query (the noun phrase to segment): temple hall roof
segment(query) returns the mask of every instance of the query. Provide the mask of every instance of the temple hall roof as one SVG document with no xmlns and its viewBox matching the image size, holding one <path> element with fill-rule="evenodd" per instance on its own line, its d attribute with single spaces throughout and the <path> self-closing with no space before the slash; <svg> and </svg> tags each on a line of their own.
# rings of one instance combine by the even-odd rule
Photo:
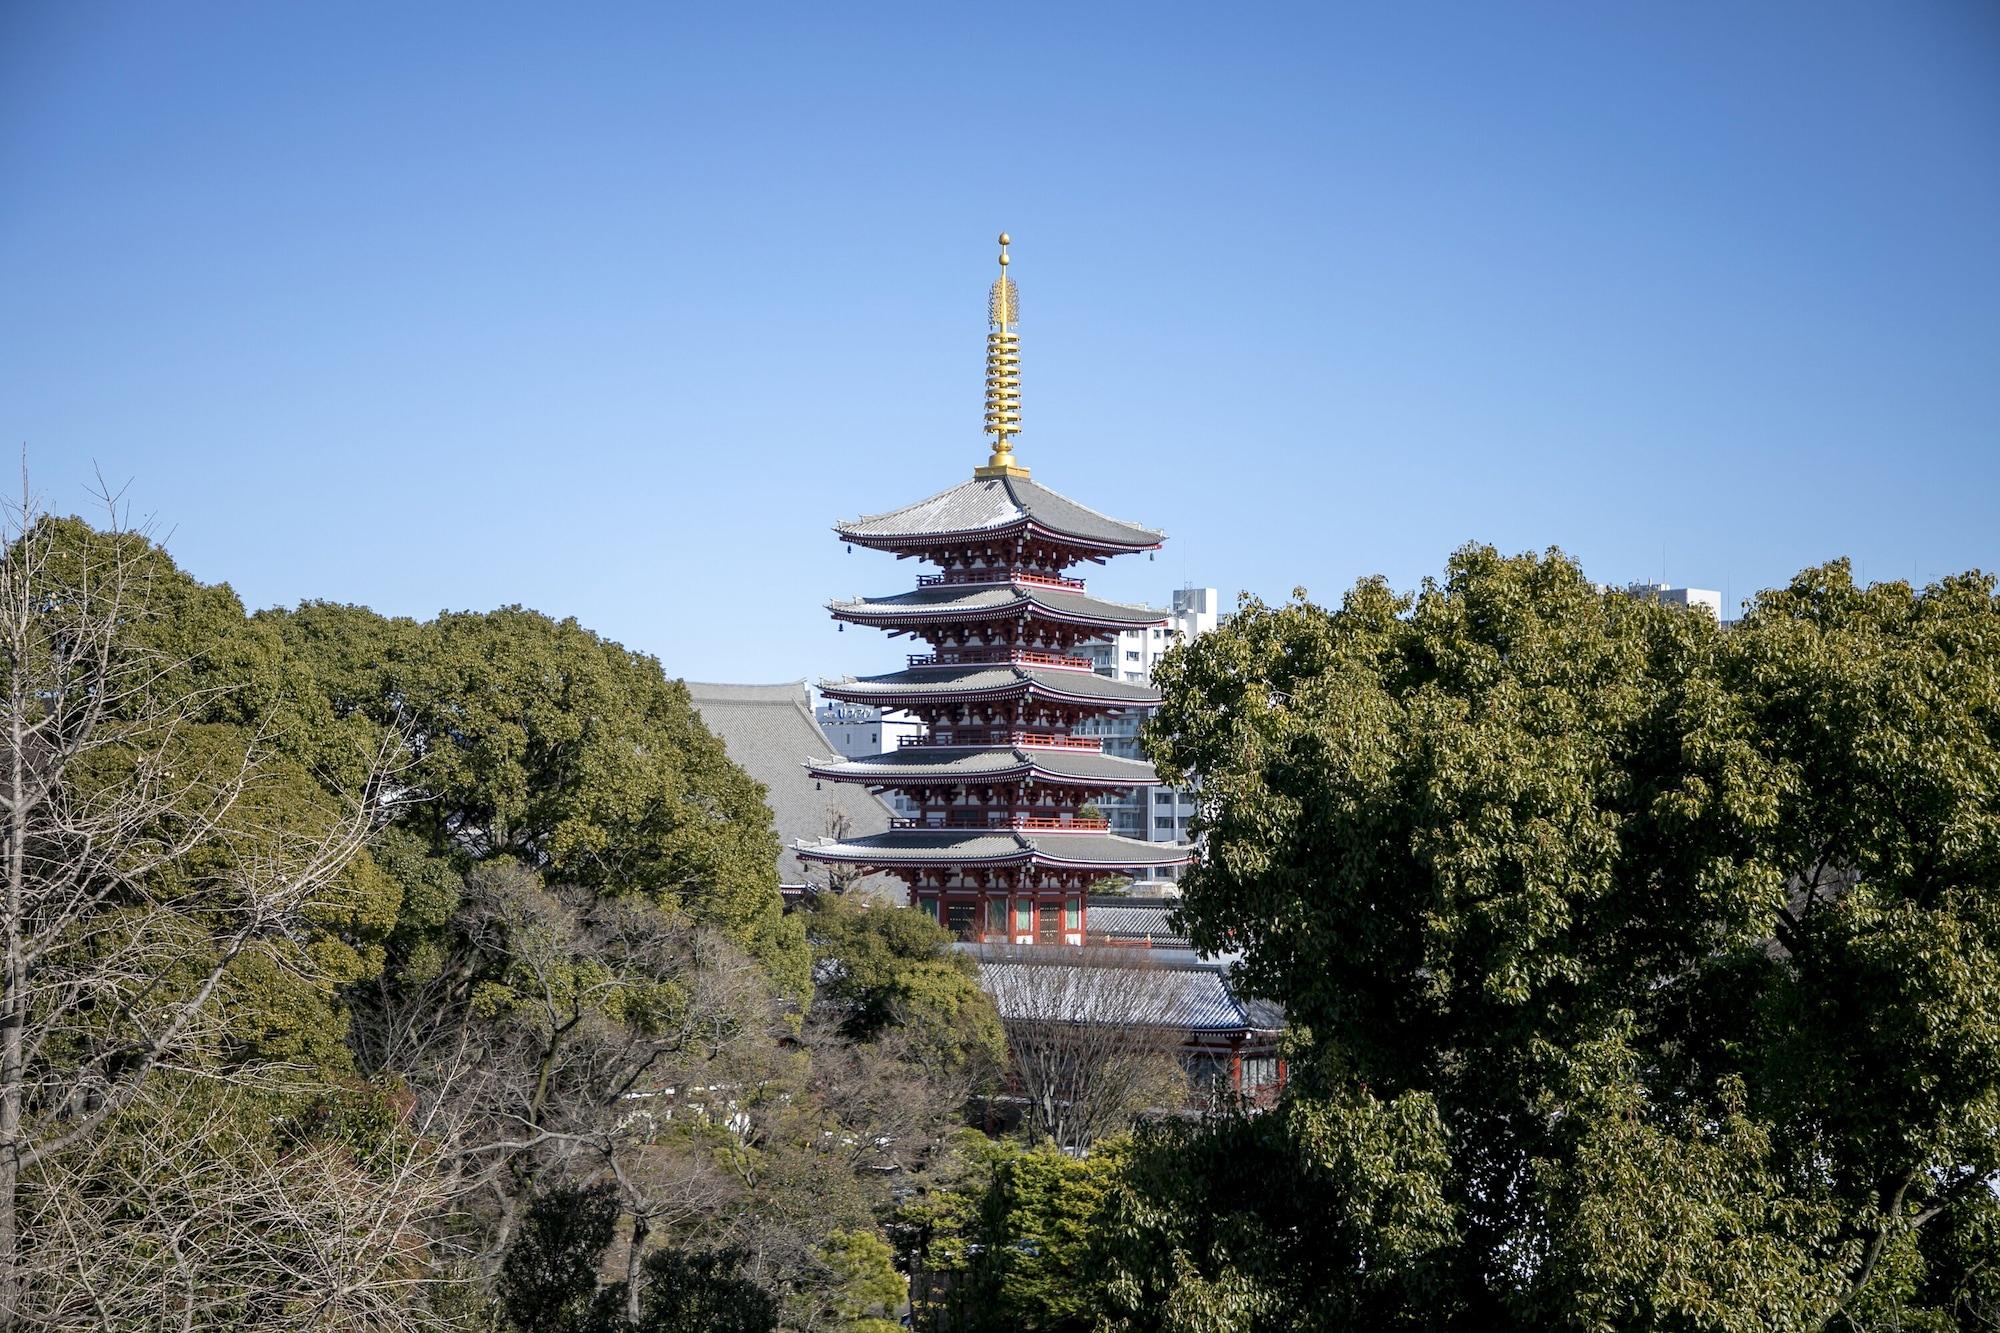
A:
<svg viewBox="0 0 2000 1333">
<path fill-rule="evenodd" d="M 728 756 L 765 787 L 781 846 L 778 868 L 782 885 L 801 886 L 807 881 L 793 844 L 828 835 L 830 821 L 844 820 L 850 837 L 880 834 L 887 830 L 892 816 L 886 805 L 862 787 L 836 783 L 821 790 L 801 765 L 806 759 L 830 753 L 835 749 L 810 710 L 804 681 L 776 684 L 722 684 L 689 682 L 687 686 L 704 723 L 721 738 Z"/>
<path fill-rule="evenodd" d="M 978 477 L 898 510 L 838 523 L 834 529 L 847 541 L 885 549 L 934 545 L 959 537 L 997 537 L 1028 529 L 1077 545 L 1118 552 L 1153 549 L 1164 541 L 1164 533 L 1105 516 L 1021 476 Z"/>
<path fill-rule="evenodd" d="M 1144 969 L 1148 978 L 1140 984 L 1158 988 L 1156 1026 L 1198 1032 L 1277 1032 L 1285 1026 L 1283 1007 L 1237 993 L 1228 965 L 1178 951 L 1102 949 L 1081 952 L 1075 948 L 964 944 L 956 947 L 977 959 L 982 987 L 994 998 L 1002 1020 L 1030 1020 L 1047 1016 L 1030 1011 L 1038 998 L 1051 994 L 1050 987 L 1036 985 L 1028 969 L 1066 968 L 1071 981 L 1056 992 L 1087 1007 L 1095 996 L 1104 996 L 1108 1022 L 1130 1023 L 1130 1004 L 1101 979 L 1105 969 L 1128 966 Z M 1088 1012 L 1077 1016 L 1091 1022 Z"/>
<path fill-rule="evenodd" d="M 828 838 L 796 845 L 801 859 L 867 866 L 982 865 L 1032 864 L 1058 867 L 1120 869 L 1185 864 L 1192 851 L 1187 846 L 1146 842 L 1105 833 L 1061 832 L 1026 832 L 1003 827 L 986 829 L 903 828 L 866 837 Z"/>
<path fill-rule="evenodd" d="M 1157 785 L 1159 780 L 1151 763 L 1090 751 L 1017 747 L 991 747 L 908 746 L 882 755 L 853 760 L 829 760 L 807 764 L 808 772 L 815 776 L 888 785 L 929 781 L 1018 781 L 1032 776 L 1035 780 L 1078 785 L 1143 786 Z"/>
<path fill-rule="evenodd" d="M 1169 617 L 1154 607 L 1106 601 L 1081 593 L 1026 584 L 934 585 L 891 596 L 829 602 L 834 617 L 859 623 L 891 625 L 953 621 L 978 622 L 1033 612 L 1041 618 L 1113 629 L 1165 624 Z"/>
<path fill-rule="evenodd" d="M 1189 948 L 1188 939 L 1172 926 L 1170 919 L 1178 904 L 1170 900 L 1154 898 L 1091 896 L 1087 918 L 1088 934 L 1119 943 L 1142 943 L 1155 947 Z"/>
<path fill-rule="evenodd" d="M 911 701 L 916 703 L 965 697 L 1010 698 L 1023 695 L 1127 707 L 1147 707 L 1161 703 L 1161 695 L 1150 687 L 1118 681 L 1092 672 L 1022 667 L 1009 664 L 989 665 L 972 664 L 947 667 L 918 667 L 884 675 L 845 681 L 822 681 L 821 692 L 830 698 L 855 702 Z"/>
</svg>

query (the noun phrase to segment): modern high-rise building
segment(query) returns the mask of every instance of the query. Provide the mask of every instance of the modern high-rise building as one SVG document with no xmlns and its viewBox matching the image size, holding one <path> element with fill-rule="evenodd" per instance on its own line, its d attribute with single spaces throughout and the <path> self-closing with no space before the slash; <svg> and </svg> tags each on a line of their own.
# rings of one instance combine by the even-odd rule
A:
<svg viewBox="0 0 2000 1333">
<path fill-rule="evenodd" d="M 1153 667 L 1170 647 L 1214 630 L 1222 621 L 1217 589 L 1189 587 L 1173 591 L 1165 624 L 1122 631 L 1116 638 L 1080 646 L 1079 652 L 1089 657 L 1099 675 L 1125 682 L 1151 684 Z M 1184 843 L 1195 808 L 1194 792 L 1185 788 L 1160 786 L 1136 790 L 1098 802 L 1114 834 L 1164 843 Z M 1151 708 L 1105 717 L 1091 725 L 1091 732 L 1100 736 L 1106 752 L 1128 758 L 1143 758 L 1138 734 Z M 1157 866 L 1136 879 L 1177 880 L 1180 866 Z"/>
<path fill-rule="evenodd" d="M 1664 583 L 1642 582 L 1631 583 L 1625 588 L 1628 594 L 1653 600 L 1663 604 L 1705 609 L 1718 620 L 1722 620 L 1722 598 L 1719 591 L 1675 586 Z"/>
<path fill-rule="evenodd" d="M 877 707 L 834 700 L 823 700 L 815 711 L 816 719 L 837 752 L 844 758 L 859 759 L 893 751 L 923 735 L 925 729 L 920 719 L 906 713 L 885 710 Z"/>
<path fill-rule="evenodd" d="M 1089 890 L 1112 876 L 1139 877 L 1189 860 L 1186 845 L 1119 835 L 1089 806 L 1159 782 L 1145 760 L 1108 751 L 1098 727 L 1106 717 L 1154 708 L 1160 700 L 1146 679 L 1103 676 L 1083 649 L 1098 640 L 1169 627 L 1173 617 L 1151 608 L 1096 599 L 1070 569 L 1159 547 L 1162 533 L 1108 517 L 1037 484 L 1012 452 L 1020 420 L 1016 296 L 1003 234 L 999 277 L 990 291 L 985 430 L 996 438 L 990 456 L 968 481 L 900 509 L 835 525 L 844 541 L 932 564 L 911 592 L 830 603 L 835 618 L 920 641 L 905 671 L 821 684 L 825 699 L 910 713 L 928 728 L 921 740 L 875 757 L 810 764 L 813 777 L 902 794 L 919 813 L 872 837 L 818 839 L 797 847 L 801 860 L 889 873 L 904 882 L 911 902 L 966 939 L 1012 943 L 1083 944 Z"/>
</svg>

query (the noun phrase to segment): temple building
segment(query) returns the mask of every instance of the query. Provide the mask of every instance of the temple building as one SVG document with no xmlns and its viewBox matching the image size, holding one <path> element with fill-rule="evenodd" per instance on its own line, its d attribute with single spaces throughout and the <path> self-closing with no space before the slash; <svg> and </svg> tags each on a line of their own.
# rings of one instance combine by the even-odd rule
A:
<svg viewBox="0 0 2000 1333">
<path fill-rule="evenodd" d="M 794 843 L 822 836 L 867 836 L 887 830 L 892 816 L 888 807 L 864 790 L 851 787 L 828 787 L 813 781 L 798 763 L 803 755 L 825 752 L 831 739 L 816 720 L 804 680 L 772 684 L 686 683 L 692 701 L 704 724 L 720 738 L 729 757 L 764 787 L 781 847 L 777 865 L 781 894 L 791 904 L 810 892 L 831 887 L 824 869 L 814 878 L 798 860 Z M 843 886 L 896 891 L 894 882 L 878 883 L 856 877 L 843 879 Z"/>
<path fill-rule="evenodd" d="M 824 698 L 912 714 L 928 729 L 892 752 L 855 760 L 830 757 L 806 765 L 812 778 L 896 794 L 908 815 L 880 833 L 810 839 L 795 847 L 800 861 L 884 873 L 903 882 L 910 902 L 967 940 L 1013 944 L 1085 944 L 1091 888 L 1110 877 L 1149 878 L 1159 867 L 1185 865 L 1191 852 L 1184 843 L 1146 841 L 1114 834 L 1095 803 L 1160 783 L 1149 762 L 1105 752 L 1100 725 L 1105 719 L 1160 702 L 1150 683 L 1101 676 L 1079 646 L 1168 623 L 1161 611 L 1092 597 L 1076 568 L 1160 547 L 1163 533 L 1103 515 L 1034 482 L 1012 451 L 1020 427 L 1018 301 L 1003 233 L 999 277 L 989 295 L 985 430 L 995 438 L 990 455 L 969 480 L 900 509 L 835 525 L 843 541 L 932 565 L 906 593 L 830 603 L 834 618 L 913 640 L 906 669 L 886 675 L 821 683 Z"/>
</svg>

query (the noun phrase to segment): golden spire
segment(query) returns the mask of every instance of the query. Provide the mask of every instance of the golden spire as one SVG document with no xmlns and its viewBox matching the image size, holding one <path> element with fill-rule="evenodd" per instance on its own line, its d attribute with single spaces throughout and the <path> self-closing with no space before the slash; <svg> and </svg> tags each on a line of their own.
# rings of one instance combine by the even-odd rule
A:
<svg viewBox="0 0 2000 1333">
<path fill-rule="evenodd" d="M 1020 430 L 1020 390 L 1018 338 L 1018 293 L 1007 273 L 1009 236 L 1004 232 L 999 235 L 1000 275 L 990 290 L 985 409 L 985 432 L 995 437 L 995 445 L 985 466 L 975 469 L 975 477 L 1029 477 L 1029 470 L 1014 461 L 1011 439 Z"/>
</svg>

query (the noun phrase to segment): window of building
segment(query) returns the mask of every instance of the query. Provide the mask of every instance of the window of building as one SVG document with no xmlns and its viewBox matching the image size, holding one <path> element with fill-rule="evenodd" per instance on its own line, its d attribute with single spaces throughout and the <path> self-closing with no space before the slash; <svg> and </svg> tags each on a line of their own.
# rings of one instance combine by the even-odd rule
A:
<svg viewBox="0 0 2000 1333">
<path fill-rule="evenodd" d="M 1226 1088 L 1229 1082 L 1230 1060 L 1226 1054 L 1206 1052 L 1196 1052 L 1183 1055 L 1183 1064 L 1192 1082 L 1198 1087 L 1204 1089 Z"/>
<path fill-rule="evenodd" d="M 1125 660 L 1129 662 L 1136 662 L 1141 660 L 1141 654 L 1139 650 L 1132 649 L 1125 652 Z"/>
<path fill-rule="evenodd" d="M 1063 911 L 1065 929 L 1072 931 L 1080 931 L 1082 926 L 1081 905 L 1079 898 L 1072 897 L 1066 900 Z"/>
<path fill-rule="evenodd" d="M 1159 830 L 1171 831 L 1174 827 L 1175 821 L 1171 816 L 1156 816 L 1154 820 L 1154 827 Z"/>
<path fill-rule="evenodd" d="M 973 934 L 978 928 L 979 903 L 949 903 L 946 908 L 946 927 L 955 934 L 963 937 Z"/>
<path fill-rule="evenodd" d="M 1024 899 L 1018 899 L 1015 904 L 1014 915 L 1014 930 L 1016 934 L 1026 934 L 1032 932 L 1032 904 L 1030 900 Z"/>
<path fill-rule="evenodd" d="M 1242 1091 L 1249 1092 L 1276 1084 L 1278 1080 L 1278 1063 L 1275 1057 L 1245 1057 L 1241 1062 Z"/>
</svg>

